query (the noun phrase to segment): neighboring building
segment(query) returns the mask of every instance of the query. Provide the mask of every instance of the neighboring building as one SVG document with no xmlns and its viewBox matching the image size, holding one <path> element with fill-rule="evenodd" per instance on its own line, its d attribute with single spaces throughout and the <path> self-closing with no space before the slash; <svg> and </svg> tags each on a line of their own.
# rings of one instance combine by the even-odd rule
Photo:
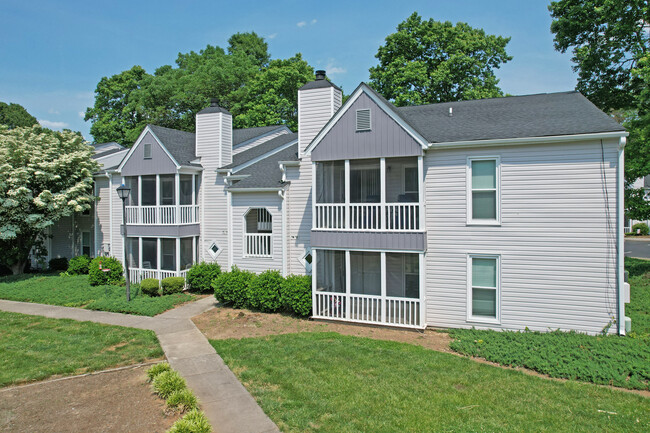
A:
<svg viewBox="0 0 650 433">
<path fill-rule="evenodd" d="M 95 207 L 91 254 L 111 254 L 123 261 L 122 206 L 115 190 L 122 182 L 132 189 L 127 210 L 127 247 L 132 279 L 181 275 L 196 261 L 218 262 L 225 270 L 234 265 L 257 272 L 275 268 L 285 274 L 313 274 L 313 317 L 403 327 L 467 327 L 534 330 L 573 329 L 596 334 L 606 328 L 624 334 L 624 306 L 630 291 L 623 278 L 623 149 L 627 132 L 577 92 L 532 95 L 397 108 L 362 83 L 342 106 L 342 92 L 318 70 L 317 79 L 298 90 L 299 126 L 297 135 L 283 126 L 233 130 L 231 113 L 213 104 L 196 115 L 196 134 L 149 125 L 119 162 L 104 163 L 104 170 L 96 175 L 96 195 L 101 199 Z"/>
</svg>

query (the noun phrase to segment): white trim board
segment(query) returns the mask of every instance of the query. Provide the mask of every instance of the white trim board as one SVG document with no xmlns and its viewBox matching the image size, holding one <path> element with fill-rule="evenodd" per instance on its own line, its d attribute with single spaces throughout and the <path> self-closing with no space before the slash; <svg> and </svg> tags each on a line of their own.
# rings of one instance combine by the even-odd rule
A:
<svg viewBox="0 0 650 433">
<path fill-rule="evenodd" d="M 156 135 L 151 129 L 149 125 L 147 125 L 138 138 L 127 154 L 122 160 L 119 166 L 117 167 L 116 172 L 121 173 L 123 167 L 130 158 L 136 149 L 140 144 L 147 132 L 150 132 L 158 144 L 175 165 L 178 171 L 181 167 L 180 165 L 166 148 Z"/>
</svg>

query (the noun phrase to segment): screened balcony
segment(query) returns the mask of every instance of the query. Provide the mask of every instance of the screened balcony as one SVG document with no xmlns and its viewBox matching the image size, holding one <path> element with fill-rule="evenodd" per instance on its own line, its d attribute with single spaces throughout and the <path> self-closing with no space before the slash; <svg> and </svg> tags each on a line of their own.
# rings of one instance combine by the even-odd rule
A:
<svg viewBox="0 0 650 433">
<path fill-rule="evenodd" d="M 273 236 L 272 229 L 272 215 L 264 208 L 258 208 L 254 209 L 250 209 L 245 216 L 244 251 L 244 257 L 272 257 Z"/>
<path fill-rule="evenodd" d="M 354 322 L 381 324 L 400 327 L 420 328 L 424 327 L 424 301 L 421 281 L 423 261 L 422 254 L 356 251 L 322 250 L 318 249 L 315 255 L 316 266 L 312 270 L 315 290 L 313 292 L 313 317 Z"/>
<path fill-rule="evenodd" d="M 198 237 L 168 238 L 130 237 L 127 240 L 127 249 L 129 264 L 129 273 L 131 282 L 137 283 L 146 278 L 153 278 L 161 280 L 167 277 L 176 276 L 185 277 L 188 269 L 195 263 L 198 256 Z"/>
<path fill-rule="evenodd" d="M 199 215 L 198 196 L 200 177 L 194 174 L 173 174 L 169 175 L 156 175 L 128 176 L 124 178 L 125 185 L 131 189 L 131 191 L 126 208 L 126 224 L 143 225 L 171 225 L 194 224 L 199 223 Z"/>
<path fill-rule="evenodd" d="M 322 230 L 376 231 L 423 231 L 422 200 L 423 196 L 421 192 L 423 183 L 422 157 L 407 157 L 405 158 L 389 158 L 318 162 L 314 164 L 315 176 L 314 185 L 315 195 L 313 229 Z"/>
</svg>

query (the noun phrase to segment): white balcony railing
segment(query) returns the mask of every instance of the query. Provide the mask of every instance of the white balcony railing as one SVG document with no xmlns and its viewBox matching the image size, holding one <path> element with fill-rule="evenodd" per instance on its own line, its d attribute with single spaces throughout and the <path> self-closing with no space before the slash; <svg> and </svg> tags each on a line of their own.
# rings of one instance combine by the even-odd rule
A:
<svg viewBox="0 0 650 433">
<path fill-rule="evenodd" d="M 383 324 L 400 327 L 419 328 L 424 327 L 421 310 L 422 299 L 409 298 L 339 293 L 325 292 L 316 292 L 314 295 L 313 318 L 341 320 L 352 322 Z"/>
<path fill-rule="evenodd" d="M 126 216 L 127 224 L 150 225 L 171 225 L 194 224 L 199 223 L 199 205 L 170 205 L 168 206 L 126 206 Z"/>
<path fill-rule="evenodd" d="M 245 233 L 245 246 L 244 257 L 272 257 L 272 233 L 255 233 L 253 234 Z"/>
<path fill-rule="evenodd" d="M 376 203 L 366 204 L 353 203 L 347 204 L 315 204 L 314 229 L 323 230 L 377 231 L 422 231 L 420 216 L 420 203 L 386 203 L 382 204 Z"/>
<path fill-rule="evenodd" d="M 174 271 L 151 269 L 130 268 L 129 271 L 130 281 L 133 283 L 140 283 L 143 279 L 150 278 L 154 278 L 160 280 L 169 277 L 186 277 L 187 270 L 178 271 Z"/>
</svg>

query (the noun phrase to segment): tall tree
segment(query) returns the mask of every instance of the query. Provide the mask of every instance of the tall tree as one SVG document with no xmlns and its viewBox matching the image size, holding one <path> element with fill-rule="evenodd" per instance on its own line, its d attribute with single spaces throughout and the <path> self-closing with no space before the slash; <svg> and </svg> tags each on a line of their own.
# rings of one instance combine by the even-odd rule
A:
<svg viewBox="0 0 650 433">
<path fill-rule="evenodd" d="M 15 274 L 22 273 L 29 258 L 30 250 L 42 244 L 44 231 L 62 217 L 89 209 L 94 199 L 92 190 L 93 180 L 92 174 L 100 168 L 92 158 L 93 148 L 85 143 L 81 134 L 69 131 L 57 132 L 37 126 L 11 129 L 5 126 L 0 126 L 0 262 L 5 263 Z"/>
<path fill-rule="evenodd" d="M 229 54 L 233 54 L 238 51 L 239 51 L 253 58 L 255 63 L 261 68 L 267 66 L 270 59 L 270 56 L 268 52 L 268 45 L 263 38 L 258 36 L 254 31 L 249 33 L 237 33 L 231 36 L 228 41 L 229 45 L 228 50 Z"/>
<path fill-rule="evenodd" d="M 232 107 L 235 127 L 242 128 L 266 125 L 283 124 L 296 131 L 298 125 L 297 106 L 297 90 L 306 83 L 314 79 L 314 72 L 312 67 L 302 58 L 301 54 L 297 54 L 293 57 L 285 60 L 272 60 L 269 65 L 251 79 L 249 83 L 238 92 L 236 100 Z"/>
<path fill-rule="evenodd" d="M 0 125 L 5 125 L 10 128 L 21 127 L 29 127 L 38 123 L 36 118 L 27 112 L 25 108 L 18 104 L 12 103 L 8 104 L 0 101 Z"/>
<path fill-rule="evenodd" d="M 397 26 L 397 32 L 386 37 L 384 45 L 379 47 L 376 57 L 380 64 L 370 69 L 370 83 L 379 93 L 399 106 L 503 96 L 494 72 L 502 64 L 512 59 L 505 50 L 510 38 L 486 34 L 484 30 L 473 28 L 465 23 L 438 22 L 432 19 L 423 20 L 415 11 L 411 16 Z"/>
</svg>

